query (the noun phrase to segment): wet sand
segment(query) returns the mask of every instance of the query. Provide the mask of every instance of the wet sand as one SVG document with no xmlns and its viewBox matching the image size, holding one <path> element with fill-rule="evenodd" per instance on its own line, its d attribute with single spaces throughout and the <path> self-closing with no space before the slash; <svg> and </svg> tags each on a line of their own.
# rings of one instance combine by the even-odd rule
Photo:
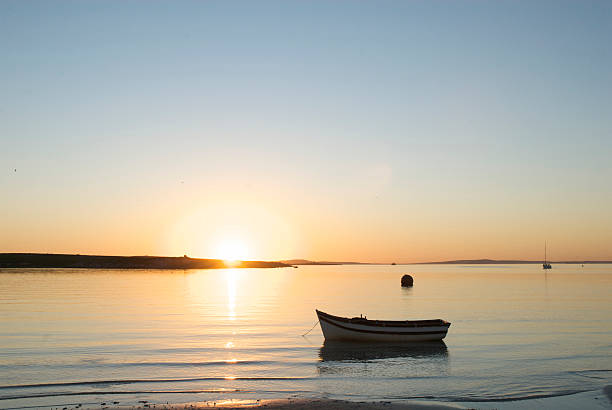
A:
<svg viewBox="0 0 612 410">
<path fill-rule="evenodd" d="M 242 410 L 252 408 L 271 410 L 349 410 L 353 409 L 362 410 L 376 410 L 380 409 L 395 410 L 450 410 L 465 409 L 466 407 L 451 403 L 427 402 L 393 403 L 388 401 L 372 402 L 355 402 L 325 399 L 281 399 L 277 400 L 232 400 L 213 402 L 201 402 L 177 404 L 146 404 L 139 407 L 117 407 L 118 410 L 136 409 L 175 410 L 190 410 L 221 409 L 226 410 L 233 409 Z"/>
<path fill-rule="evenodd" d="M 151 409 L 164 410 L 235 409 L 261 408 L 268 410 L 349 410 L 353 409 L 362 410 L 424 410 L 491 409 L 504 410 L 531 409 L 535 408 L 542 409 L 568 410 L 573 409 L 612 409 L 612 385 L 599 390 L 561 396 L 512 401 L 472 402 L 463 402 L 409 401 L 400 403 L 388 401 L 368 402 L 355 402 L 326 399 L 297 399 L 263 400 L 229 400 L 213 402 L 198 402 L 174 404 L 143 403 L 137 407 L 120 406 L 114 408 L 118 410 L 137 409 L 147 410 Z"/>
</svg>

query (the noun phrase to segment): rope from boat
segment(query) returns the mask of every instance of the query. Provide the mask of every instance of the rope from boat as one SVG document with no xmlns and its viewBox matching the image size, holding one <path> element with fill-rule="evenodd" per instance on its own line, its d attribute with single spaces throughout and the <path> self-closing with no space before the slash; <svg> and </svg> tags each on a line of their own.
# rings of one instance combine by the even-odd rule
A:
<svg viewBox="0 0 612 410">
<path fill-rule="evenodd" d="M 305 336 L 313 330 L 319 323 L 319 321 L 317 321 L 311 329 L 306 332 L 307 333 L 302 334 L 302 336 Z"/>
</svg>

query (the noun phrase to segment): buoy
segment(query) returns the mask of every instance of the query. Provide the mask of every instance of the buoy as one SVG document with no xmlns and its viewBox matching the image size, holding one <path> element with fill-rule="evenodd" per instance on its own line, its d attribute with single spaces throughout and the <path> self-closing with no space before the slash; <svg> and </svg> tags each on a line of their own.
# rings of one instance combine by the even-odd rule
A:
<svg viewBox="0 0 612 410">
<path fill-rule="evenodd" d="M 412 287 L 413 285 L 413 280 L 412 276 L 405 274 L 407 275 L 403 275 L 401 279 L 401 286 L 404 287 Z"/>
</svg>

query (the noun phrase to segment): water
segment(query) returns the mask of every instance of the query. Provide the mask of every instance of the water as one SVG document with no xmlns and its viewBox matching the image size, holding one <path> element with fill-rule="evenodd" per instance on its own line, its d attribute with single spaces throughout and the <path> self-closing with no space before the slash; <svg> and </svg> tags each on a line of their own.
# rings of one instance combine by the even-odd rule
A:
<svg viewBox="0 0 612 410">
<path fill-rule="evenodd" d="M 169 402 L 298 397 L 323 397 L 353 400 L 401 400 L 419 398 L 453 401 L 479 401 L 521 399 L 568 394 L 597 389 L 612 383 L 612 265 L 556 265 L 545 274 L 539 265 L 460 265 L 350 266 L 305 266 L 282 269 L 151 271 L 56 269 L 34 270 L 10 269 L 0 271 L 0 408 L 111 403 L 134 404 L 141 400 Z M 453 322 L 444 344 L 422 344 L 411 346 L 366 346 L 324 343 L 319 326 L 305 337 L 300 336 L 316 322 L 315 307 L 336 315 L 389 319 L 443 319 Z M 414 289 L 400 288 L 401 274 L 410 272 L 415 279 Z"/>
</svg>

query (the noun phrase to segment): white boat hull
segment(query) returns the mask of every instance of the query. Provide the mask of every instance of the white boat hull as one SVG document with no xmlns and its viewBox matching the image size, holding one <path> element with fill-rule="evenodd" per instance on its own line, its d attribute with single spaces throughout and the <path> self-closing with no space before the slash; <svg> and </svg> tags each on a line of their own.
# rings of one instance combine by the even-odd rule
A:
<svg viewBox="0 0 612 410">
<path fill-rule="evenodd" d="M 423 321 L 376 321 L 357 318 L 350 319 L 333 316 L 317 310 L 317 313 L 322 331 L 326 340 L 373 342 L 407 342 L 430 341 L 440 341 L 446 336 L 450 323 L 441 320 Z"/>
</svg>

